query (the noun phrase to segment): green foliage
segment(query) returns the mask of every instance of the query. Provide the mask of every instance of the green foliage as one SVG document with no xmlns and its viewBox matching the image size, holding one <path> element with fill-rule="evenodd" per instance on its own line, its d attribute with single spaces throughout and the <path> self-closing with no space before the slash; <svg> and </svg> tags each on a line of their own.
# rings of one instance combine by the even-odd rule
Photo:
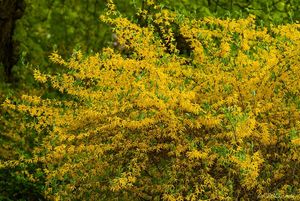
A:
<svg viewBox="0 0 300 201">
<path fill-rule="evenodd" d="M 66 56 L 70 56 L 73 49 L 80 49 L 86 52 L 98 52 L 104 45 L 106 46 L 113 40 L 111 34 L 110 28 L 99 21 L 99 16 L 105 12 L 105 2 L 97 0 L 39 0 L 38 2 L 31 0 L 27 0 L 27 6 L 25 15 L 18 23 L 17 29 L 15 33 L 15 39 L 21 41 L 21 49 L 23 61 L 31 64 L 35 66 L 45 66 L 49 65 L 47 58 L 49 54 L 55 50 L 59 50 L 60 54 Z M 267 0 L 262 1 L 258 0 L 251 1 L 245 0 L 205 0 L 177 1 L 163 0 L 159 2 L 161 6 L 175 11 L 189 17 L 202 17 L 206 16 L 227 17 L 239 18 L 240 17 L 245 17 L 250 14 L 256 15 L 261 22 L 265 24 L 273 23 L 277 24 L 282 23 L 292 22 L 300 19 L 300 4 L 300 0 L 285 1 Z M 144 0 L 129 0 L 131 1 L 116 0 L 115 2 L 118 9 L 123 15 L 134 20 L 138 19 L 134 15 L 139 9 L 146 8 Z"/>
<path fill-rule="evenodd" d="M 37 182 L 33 182 L 28 179 L 27 175 L 20 173 L 21 169 L 22 168 L 16 168 L 12 169 L 1 169 L 0 174 L 0 200 L 7 201 L 16 201 L 14 200 L 23 201 L 32 200 L 41 201 L 45 200 L 42 194 L 43 189 L 44 182 L 41 181 Z"/>
<path fill-rule="evenodd" d="M 31 0 L 26 0 L 27 5 L 25 14 L 22 19 L 18 21 L 14 38 L 20 42 L 20 52 L 21 60 L 18 65 L 14 70 L 16 74 L 22 82 L 27 82 L 27 84 L 33 84 L 32 80 L 29 80 L 33 68 L 42 68 L 52 72 L 58 70 L 48 61 L 48 55 L 55 50 L 59 50 L 59 53 L 64 56 L 71 56 L 73 49 L 80 49 L 88 53 L 97 52 L 103 47 L 113 43 L 111 28 L 99 21 L 99 16 L 105 12 L 106 2 L 98 0 L 39 0 L 38 2 Z M 200 17 L 209 16 L 237 18 L 241 17 L 245 17 L 251 14 L 257 15 L 258 23 L 264 25 L 272 23 L 276 24 L 292 22 L 300 19 L 300 15 L 298 11 L 300 8 L 300 0 L 285 1 L 267 0 L 263 1 L 257 0 L 252 1 L 244 0 L 205 0 L 177 1 L 163 0 L 158 2 L 162 8 L 167 8 L 189 17 Z M 116 0 L 115 2 L 118 9 L 124 16 L 129 17 L 132 21 L 141 22 L 135 14 L 138 10 L 147 8 L 146 4 L 147 0 L 129 0 L 131 1 Z"/>
<path fill-rule="evenodd" d="M 238 18 L 247 16 L 250 14 L 256 15 L 258 19 L 267 24 L 273 23 L 274 24 L 279 24 L 292 22 L 300 19 L 300 13 L 298 12 L 300 8 L 300 1 L 298 0 L 287 1 L 281 0 L 220 0 L 193 0 L 189 1 L 185 0 L 181 1 L 174 1 L 167 0 L 163 1 L 159 1 L 166 5 L 170 8 L 182 12 L 188 16 L 192 15 L 198 17 L 210 16 L 223 17 Z"/>
</svg>

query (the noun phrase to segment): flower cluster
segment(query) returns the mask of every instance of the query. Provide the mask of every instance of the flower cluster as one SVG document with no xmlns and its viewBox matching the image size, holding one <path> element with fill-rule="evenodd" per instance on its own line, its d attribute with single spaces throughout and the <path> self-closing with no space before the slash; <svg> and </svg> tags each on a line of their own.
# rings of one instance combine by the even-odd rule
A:
<svg viewBox="0 0 300 201">
<path fill-rule="evenodd" d="M 214 199 L 218 200 L 232 198 L 254 199 L 258 195 L 275 192 L 284 195 L 299 195 L 300 129 L 300 24 L 291 24 L 268 29 L 255 26 L 255 16 L 239 20 L 208 18 L 198 20 L 183 18 L 167 10 L 159 10 L 149 17 L 149 25 L 142 27 L 120 16 L 105 15 L 100 18 L 113 26 L 119 43 L 126 53 L 106 47 L 101 53 L 86 56 L 77 51 L 71 59 L 65 60 L 55 53 L 50 57 L 53 62 L 65 67 L 69 70 L 61 75 L 46 75 L 38 71 L 34 73 L 36 80 L 42 83 L 48 84 L 66 96 L 63 100 L 46 99 L 30 96 L 23 96 L 23 103 L 16 105 L 8 101 L 4 103 L 4 107 L 16 110 L 35 119 L 29 126 L 43 136 L 41 145 L 34 150 L 33 158 L 28 161 L 42 163 L 46 182 L 45 194 L 51 199 L 71 200 L 75 199 L 96 200 L 109 200 L 115 198 L 122 200 L 197 200 Z M 174 27 L 189 46 L 190 52 L 183 53 L 178 47 Z M 1 165 L 17 165 L 17 162 L 8 162 Z M 163 31 L 157 35 L 157 28 Z M 25 159 L 18 163 L 26 163 Z"/>
</svg>

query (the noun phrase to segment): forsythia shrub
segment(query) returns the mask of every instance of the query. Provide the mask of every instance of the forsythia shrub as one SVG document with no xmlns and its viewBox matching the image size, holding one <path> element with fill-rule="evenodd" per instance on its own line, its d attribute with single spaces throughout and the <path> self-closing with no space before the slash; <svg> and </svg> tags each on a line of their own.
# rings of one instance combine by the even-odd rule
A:
<svg viewBox="0 0 300 201">
<path fill-rule="evenodd" d="M 256 26 L 254 16 L 237 20 L 221 20 L 216 18 L 188 19 L 153 5 L 154 12 L 141 11 L 140 15 L 150 23 L 142 27 L 118 15 L 113 4 L 109 4 L 110 9 L 108 14 L 101 17 L 103 21 L 113 26 L 120 46 L 120 50 L 106 48 L 100 53 L 86 57 L 80 52 L 75 52 L 71 59 L 65 61 L 56 52 L 51 55 L 51 61 L 68 68 L 67 74 L 50 75 L 35 71 L 34 75 L 37 81 L 50 85 L 65 95 L 60 99 L 45 99 L 40 97 L 24 95 L 19 105 L 7 100 L 3 105 L 6 110 L 15 110 L 28 116 L 26 125 L 27 129 L 34 131 L 42 144 L 33 150 L 32 156 L 14 161 L 2 162 L 2 167 L 27 166 L 31 164 L 43 165 L 34 172 L 26 172 L 34 182 L 36 174 L 43 174 L 45 178 L 45 196 L 52 200 L 199 200 L 244 199 L 248 200 L 263 199 L 272 196 L 299 199 L 300 152 L 300 100 L 299 96 L 300 76 L 300 24 L 290 24 L 268 29 Z M 182 54 L 175 38 L 175 28 L 191 50 Z"/>
</svg>

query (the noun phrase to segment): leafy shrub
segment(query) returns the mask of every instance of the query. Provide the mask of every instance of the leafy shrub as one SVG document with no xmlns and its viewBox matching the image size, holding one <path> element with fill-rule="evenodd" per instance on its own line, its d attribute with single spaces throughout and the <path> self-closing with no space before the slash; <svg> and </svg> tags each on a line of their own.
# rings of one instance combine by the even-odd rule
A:
<svg viewBox="0 0 300 201">
<path fill-rule="evenodd" d="M 266 197 L 270 194 L 275 196 L 299 198 L 300 101 L 299 96 L 300 74 L 300 24 L 291 24 L 268 28 L 256 26 L 254 16 L 239 20 L 211 18 L 204 18 L 200 20 L 188 19 L 153 4 L 154 14 L 143 11 L 139 15 L 148 23 L 140 26 L 117 14 L 113 4 L 109 4 L 109 14 L 100 17 L 103 21 L 113 26 L 118 39 L 119 49 L 104 48 L 102 52 L 85 57 L 77 50 L 69 60 L 65 60 L 55 52 L 51 56 L 51 61 L 68 69 L 66 73 L 54 75 L 44 74 L 36 70 L 34 75 L 37 81 L 50 85 L 65 96 L 60 99 L 47 99 L 35 96 L 24 95 L 19 105 L 7 100 L 3 105 L 6 110 L 15 110 L 27 116 L 26 128 L 36 135 L 37 141 L 41 141 L 41 145 L 35 148 L 31 157 L 23 158 L 19 160 L 2 162 L 2 167 L 29 166 L 33 164 L 44 164 L 37 172 L 43 172 L 45 180 L 45 194 L 49 199 L 72 200 L 188 200 L 236 198 L 253 200 Z M 190 45 L 183 52 L 179 43 Z"/>
</svg>

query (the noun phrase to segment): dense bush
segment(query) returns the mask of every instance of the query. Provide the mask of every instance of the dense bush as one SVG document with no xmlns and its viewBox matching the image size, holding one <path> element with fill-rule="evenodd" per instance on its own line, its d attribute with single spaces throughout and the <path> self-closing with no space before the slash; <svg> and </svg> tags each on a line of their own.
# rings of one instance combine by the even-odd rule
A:
<svg viewBox="0 0 300 201">
<path fill-rule="evenodd" d="M 53 200 L 188 200 L 237 198 L 253 200 L 272 196 L 299 199 L 299 190 L 300 103 L 299 94 L 300 24 L 291 24 L 268 28 L 256 26 L 254 16 L 239 20 L 211 18 L 189 19 L 148 2 L 148 6 L 152 6 L 152 14 L 144 10 L 139 13 L 143 27 L 117 14 L 113 4 L 109 4 L 109 13 L 100 17 L 103 21 L 113 26 L 119 44 L 118 49 L 104 48 L 101 53 L 85 56 L 79 51 L 74 52 L 70 60 L 65 60 L 55 52 L 51 56 L 51 61 L 68 69 L 66 73 L 51 75 L 35 70 L 34 77 L 41 83 L 50 86 L 65 96 L 54 99 L 24 95 L 19 104 L 7 99 L 3 106 L 8 112 L 17 111 L 24 115 L 24 121 L 19 123 L 29 136 L 27 140 L 32 141 L 33 153 L 16 160 L 12 160 L 0 163 L 2 168 L 16 167 L 24 170 L 20 172 L 34 182 L 40 182 L 45 179 L 45 197 Z"/>
</svg>

